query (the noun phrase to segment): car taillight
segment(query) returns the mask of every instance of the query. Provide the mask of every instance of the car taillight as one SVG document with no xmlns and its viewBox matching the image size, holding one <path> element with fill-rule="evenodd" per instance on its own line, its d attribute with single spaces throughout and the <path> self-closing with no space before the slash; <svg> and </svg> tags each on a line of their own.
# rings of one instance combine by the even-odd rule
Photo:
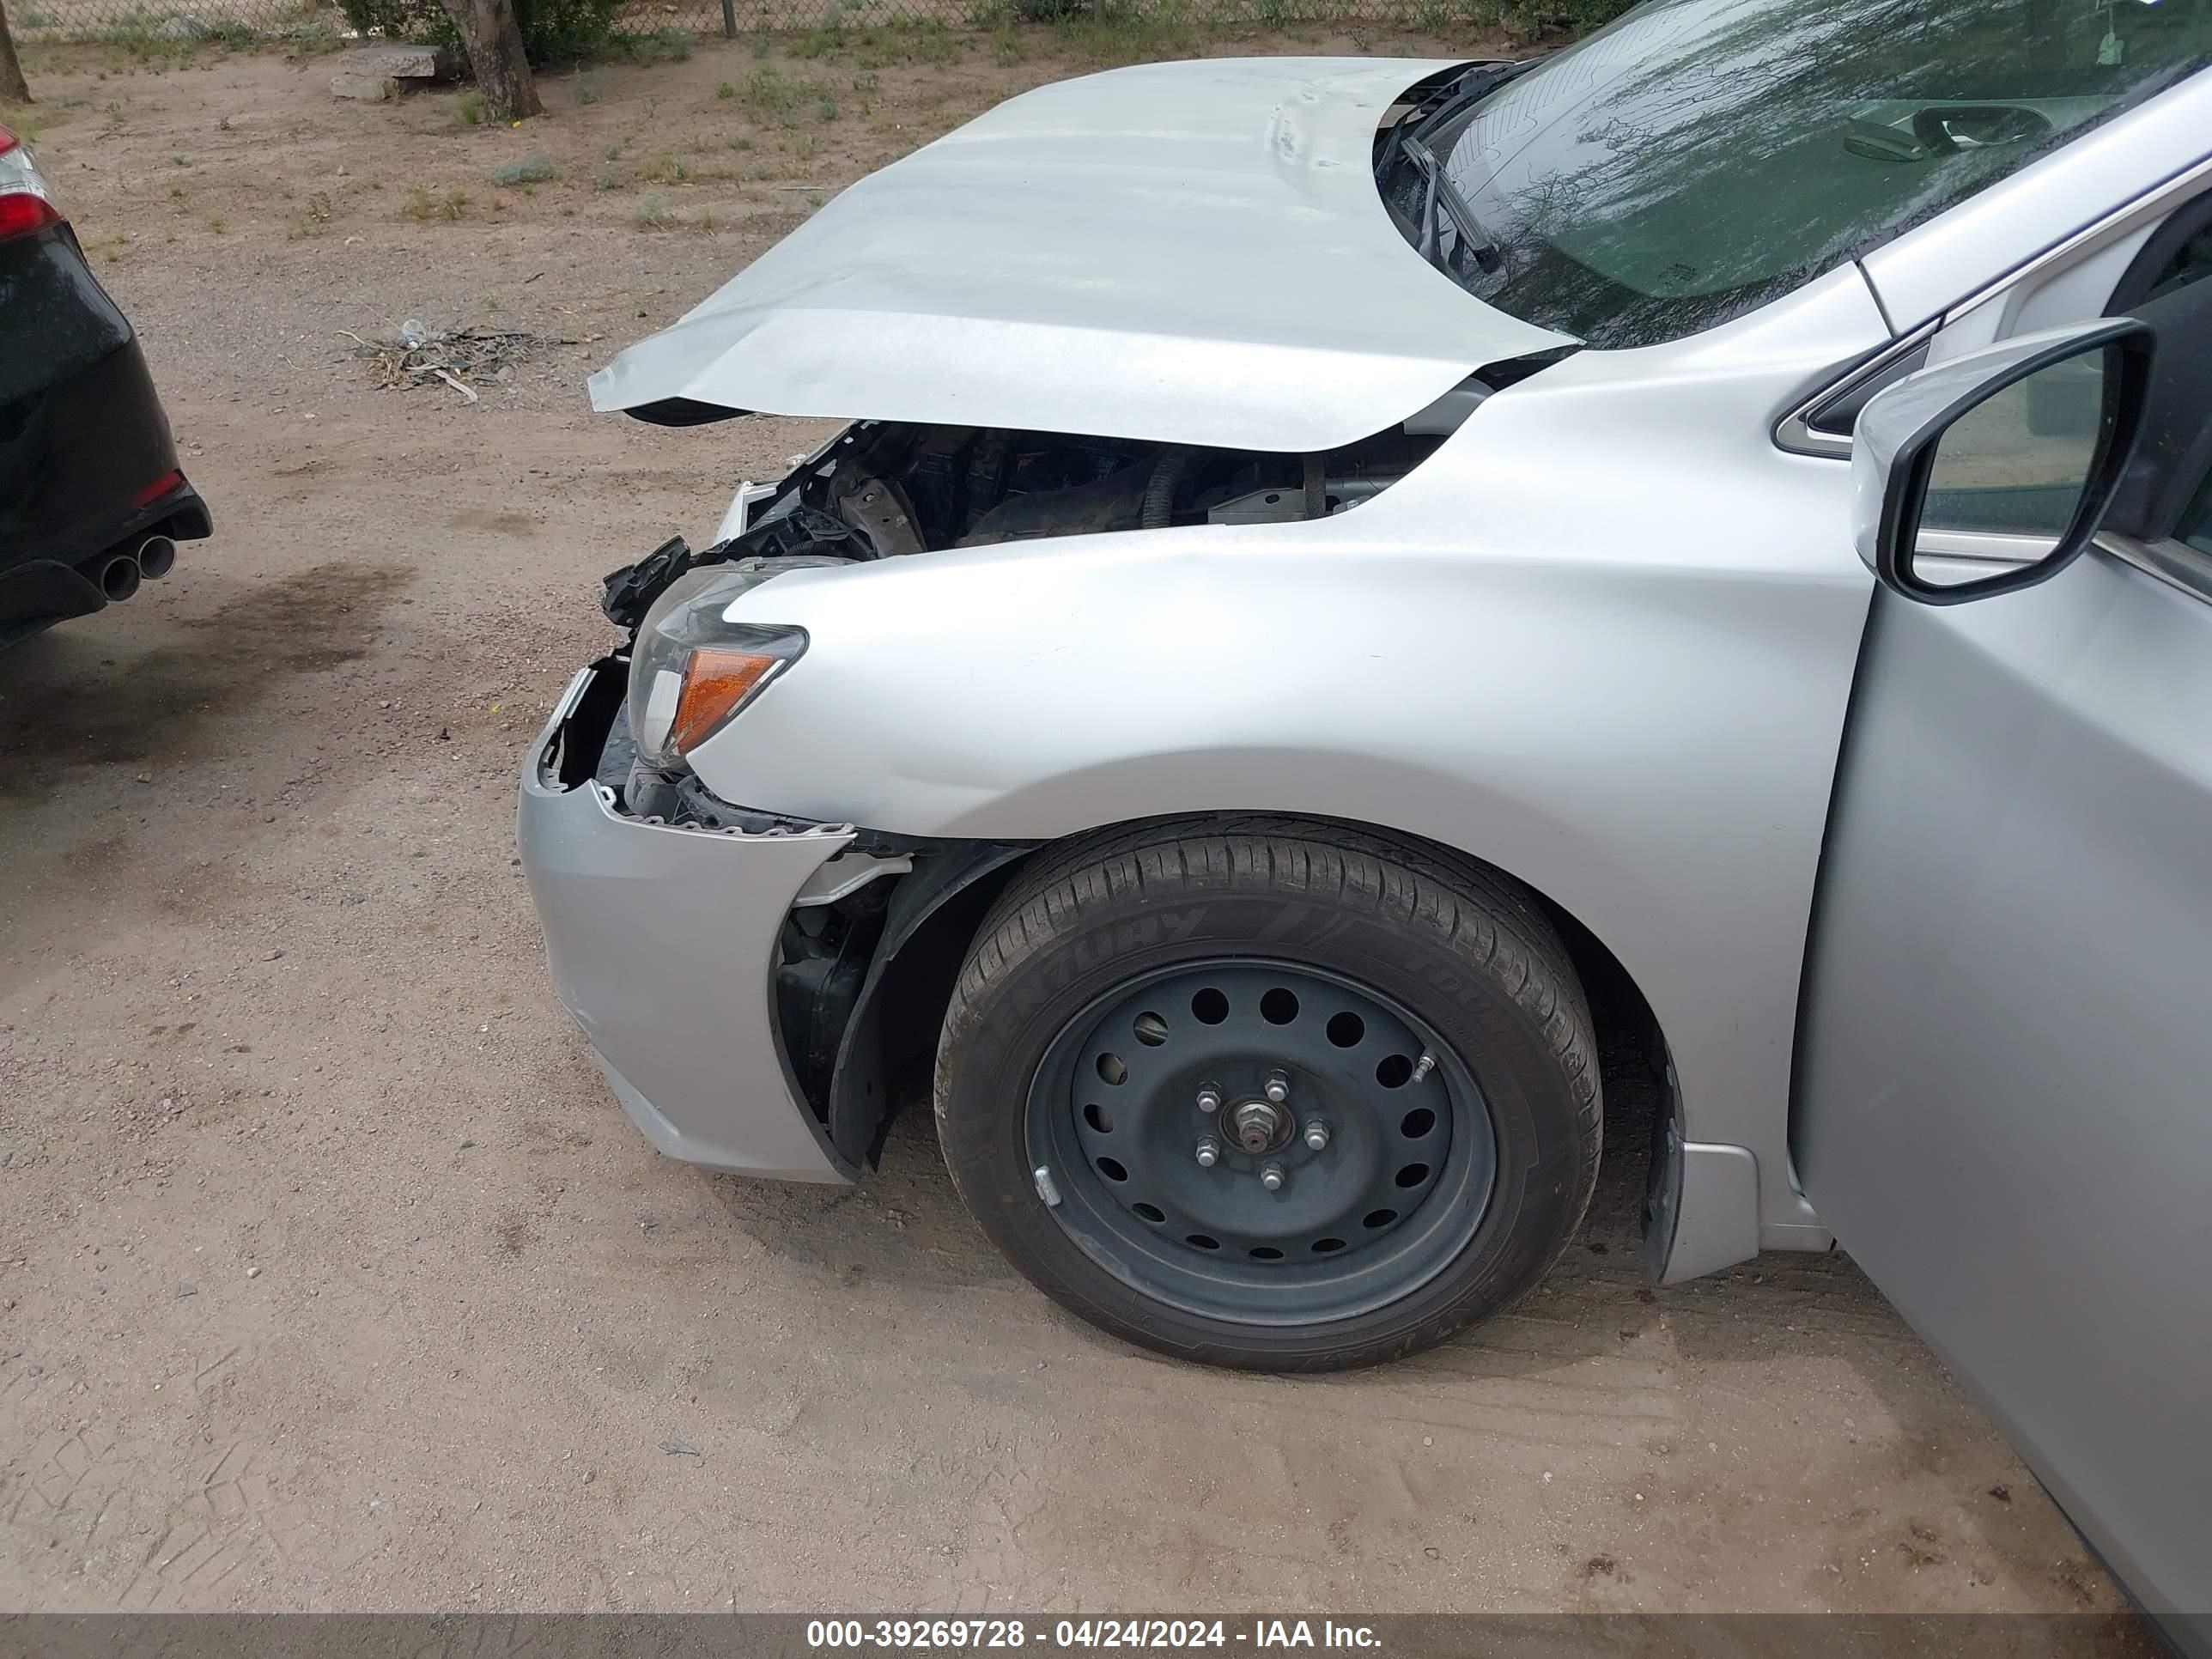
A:
<svg viewBox="0 0 2212 1659">
<path fill-rule="evenodd" d="M 134 497 L 134 506 L 141 507 L 148 506 L 182 487 L 185 481 L 182 471 L 171 469 L 137 492 Z"/>
<path fill-rule="evenodd" d="M 0 240 L 33 233 L 62 222 L 61 216 L 42 198 L 26 193 L 0 192 Z"/>
<path fill-rule="evenodd" d="M 52 201 L 50 190 L 31 160 L 27 150 L 13 133 L 0 127 L 0 240 L 31 234 L 63 222 L 63 217 Z"/>
</svg>

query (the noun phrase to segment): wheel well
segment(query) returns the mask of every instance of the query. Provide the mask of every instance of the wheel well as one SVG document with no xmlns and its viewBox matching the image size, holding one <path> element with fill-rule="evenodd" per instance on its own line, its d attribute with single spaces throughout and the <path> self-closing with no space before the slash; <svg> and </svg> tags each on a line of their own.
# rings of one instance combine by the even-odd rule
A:
<svg viewBox="0 0 2212 1659">
<path fill-rule="evenodd" d="M 972 851 L 947 853 L 942 864 L 902 878 L 892 900 L 894 911 L 910 908 L 908 915 L 892 917 L 850 1030 L 841 1042 L 842 1057 L 832 1083 L 829 1118 L 833 1140 L 848 1157 L 876 1163 L 894 1119 L 908 1106 L 928 1097 L 939 1033 L 956 980 L 983 921 L 1010 881 L 1033 860 L 1035 854 L 978 844 Z"/>
<path fill-rule="evenodd" d="M 927 909 L 882 969 L 882 1006 L 898 1011 L 895 1030 L 887 1023 L 881 1051 L 885 1104 L 867 1154 L 875 1160 L 893 1119 L 905 1106 L 927 1097 L 944 1011 L 967 952 L 1001 893 L 1041 860 L 1054 865 L 1081 859 L 1096 842 L 1121 842 L 1154 828 L 1164 833 L 1189 833 L 1218 820 L 1231 823 L 1250 814 L 1225 812 L 1123 821 L 1048 842 L 1000 864 Z M 1657 1145 L 1671 1115 L 1665 1037 L 1650 1004 L 1627 969 L 1598 936 L 1565 907 L 1504 869 L 1462 849 L 1377 823 L 1306 815 L 1268 815 L 1273 823 L 1292 817 L 1323 830 L 1338 824 L 1413 846 L 1448 860 L 1481 863 L 1528 890 L 1559 933 L 1589 1000 L 1607 1091 L 1605 1147 L 1601 1170 L 1624 1155 L 1641 1159 L 1644 1145 Z M 1648 1091 L 1609 1086 L 1640 1070 L 1660 1081 L 1660 1109 L 1654 1110 Z"/>
</svg>

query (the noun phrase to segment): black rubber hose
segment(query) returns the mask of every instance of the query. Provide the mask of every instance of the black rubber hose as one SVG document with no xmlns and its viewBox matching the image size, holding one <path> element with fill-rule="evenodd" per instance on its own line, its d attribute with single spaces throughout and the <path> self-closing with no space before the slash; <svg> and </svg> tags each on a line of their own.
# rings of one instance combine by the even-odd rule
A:
<svg viewBox="0 0 2212 1659">
<path fill-rule="evenodd" d="M 1000 502 L 1006 466 L 1012 444 L 1012 434 L 1004 429 L 988 429 L 978 441 L 968 465 L 965 492 L 966 520 L 961 529 L 972 529 L 974 523 Z"/>
<path fill-rule="evenodd" d="M 1152 471 L 1143 501 L 1140 526 L 1147 529 L 1165 528 L 1171 523 L 1175 498 L 1179 483 L 1193 456 L 1188 448 L 1171 447 L 1163 452 Z"/>
</svg>

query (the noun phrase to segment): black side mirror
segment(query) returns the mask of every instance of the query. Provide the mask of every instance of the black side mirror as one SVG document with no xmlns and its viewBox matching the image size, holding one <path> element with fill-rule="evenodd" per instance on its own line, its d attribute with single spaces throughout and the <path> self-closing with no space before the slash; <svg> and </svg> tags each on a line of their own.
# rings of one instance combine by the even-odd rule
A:
<svg viewBox="0 0 2212 1659">
<path fill-rule="evenodd" d="M 1948 605 L 2025 588 L 2056 575 L 2088 544 L 2132 454 L 2148 390 L 2154 335 L 2143 323 L 2124 318 L 2099 319 L 2015 338 L 1916 373 L 1870 398 L 1856 421 L 1853 450 L 1855 533 L 1860 554 L 1886 586 L 1921 603 Z M 1982 564 L 1994 574 L 1972 574 Z"/>
</svg>

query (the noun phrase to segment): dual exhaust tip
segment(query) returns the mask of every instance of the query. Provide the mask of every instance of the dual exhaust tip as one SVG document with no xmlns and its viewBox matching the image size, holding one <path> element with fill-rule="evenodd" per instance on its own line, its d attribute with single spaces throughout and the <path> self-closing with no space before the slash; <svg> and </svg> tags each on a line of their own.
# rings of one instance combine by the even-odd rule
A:
<svg viewBox="0 0 2212 1659">
<path fill-rule="evenodd" d="M 158 534 L 146 537 L 133 551 L 114 553 L 98 564 L 92 575 L 106 603 L 126 601 L 137 592 L 143 580 L 159 580 L 168 574 L 175 563 L 176 548 L 172 538 Z"/>
</svg>

